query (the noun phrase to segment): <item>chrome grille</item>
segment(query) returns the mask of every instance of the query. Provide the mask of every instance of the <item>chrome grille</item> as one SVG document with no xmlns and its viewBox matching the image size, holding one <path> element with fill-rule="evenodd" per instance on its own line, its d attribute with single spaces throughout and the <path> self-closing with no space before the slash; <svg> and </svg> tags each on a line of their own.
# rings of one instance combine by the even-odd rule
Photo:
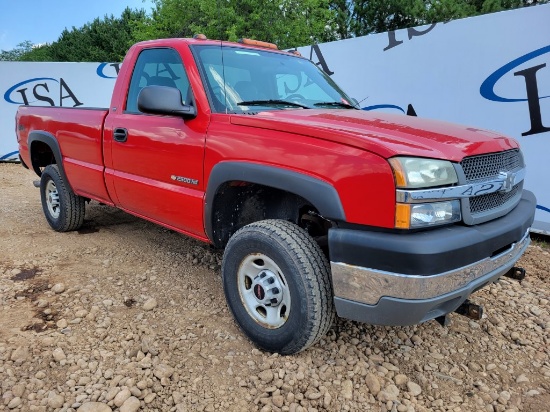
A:
<svg viewBox="0 0 550 412">
<path fill-rule="evenodd" d="M 492 209 L 495 209 L 505 204 L 516 196 L 521 192 L 522 183 L 521 183 L 514 186 L 511 191 L 507 193 L 497 192 L 479 196 L 470 198 L 470 212 L 473 214 L 489 211 Z"/>
<path fill-rule="evenodd" d="M 500 172 L 511 171 L 523 166 L 519 150 L 512 150 L 504 152 L 465 158 L 461 163 L 466 179 L 469 182 L 488 178 L 498 176 Z"/>
<path fill-rule="evenodd" d="M 492 180 L 498 177 L 501 172 L 516 172 L 524 167 L 523 158 L 519 149 L 513 149 L 508 151 L 469 157 L 462 160 L 460 163 L 464 175 L 461 179 L 461 183 L 465 184 Z M 521 198 L 523 186 L 523 182 L 514 186 L 510 192 L 497 192 L 463 199 L 463 222 L 469 225 L 477 224 L 501 217 L 515 207 Z"/>
</svg>

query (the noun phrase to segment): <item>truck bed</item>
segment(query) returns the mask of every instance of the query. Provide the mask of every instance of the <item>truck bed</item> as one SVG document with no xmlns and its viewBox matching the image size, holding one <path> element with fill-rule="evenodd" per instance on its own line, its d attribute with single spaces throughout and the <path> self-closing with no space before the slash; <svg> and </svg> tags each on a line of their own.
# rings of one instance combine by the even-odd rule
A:
<svg viewBox="0 0 550 412">
<path fill-rule="evenodd" d="M 17 122 L 21 147 L 20 155 L 24 163 L 28 165 L 32 164 L 29 153 L 29 145 L 33 145 L 33 133 L 50 134 L 56 139 L 59 144 L 61 158 L 58 162 L 62 160 L 65 174 L 70 185 L 79 195 L 112 204 L 104 184 L 103 169 L 104 171 L 102 137 L 104 120 L 108 112 L 107 108 L 77 108 L 20 106 L 17 113 Z"/>
</svg>

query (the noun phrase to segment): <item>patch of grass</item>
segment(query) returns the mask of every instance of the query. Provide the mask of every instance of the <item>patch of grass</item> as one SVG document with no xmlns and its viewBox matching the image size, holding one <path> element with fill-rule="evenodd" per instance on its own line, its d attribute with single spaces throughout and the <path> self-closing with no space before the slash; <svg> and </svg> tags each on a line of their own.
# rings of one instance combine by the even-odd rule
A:
<svg viewBox="0 0 550 412">
<path fill-rule="evenodd" d="M 550 249 L 550 236 L 535 233 L 531 233 L 531 236 L 532 244 L 539 246 L 546 249 Z"/>
</svg>

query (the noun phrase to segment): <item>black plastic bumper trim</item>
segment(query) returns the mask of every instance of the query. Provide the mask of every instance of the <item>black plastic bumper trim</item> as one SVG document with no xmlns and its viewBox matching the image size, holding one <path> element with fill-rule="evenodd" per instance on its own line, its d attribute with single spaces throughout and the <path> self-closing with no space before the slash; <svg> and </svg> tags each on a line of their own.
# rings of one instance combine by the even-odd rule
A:
<svg viewBox="0 0 550 412">
<path fill-rule="evenodd" d="M 468 265 L 494 255 L 522 239 L 534 220 L 536 197 L 530 192 L 525 190 L 517 207 L 505 216 L 479 225 L 471 226 L 454 225 L 415 233 L 387 233 L 334 228 L 329 230 L 329 250 L 331 262 L 339 262 L 362 267 L 396 273 L 415 275 L 431 275 L 438 274 Z"/>
</svg>

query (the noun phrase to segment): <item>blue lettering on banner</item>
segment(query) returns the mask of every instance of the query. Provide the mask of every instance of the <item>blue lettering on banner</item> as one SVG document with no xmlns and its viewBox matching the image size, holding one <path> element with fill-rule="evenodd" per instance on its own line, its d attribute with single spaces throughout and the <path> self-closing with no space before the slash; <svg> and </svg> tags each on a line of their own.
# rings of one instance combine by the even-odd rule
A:
<svg viewBox="0 0 550 412">
<path fill-rule="evenodd" d="M 550 127 L 543 125 L 540 103 L 541 99 L 549 98 L 550 95 L 542 96 L 539 95 L 537 78 L 537 72 L 546 67 L 545 63 L 530 67 L 513 73 L 515 76 L 524 78 L 526 90 L 526 98 L 521 98 L 515 97 L 513 98 L 500 96 L 495 93 L 494 89 L 498 81 L 505 75 L 522 64 L 542 55 L 550 52 L 550 45 L 533 51 L 522 56 L 506 64 L 487 77 L 480 87 L 480 92 L 481 96 L 491 101 L 507 103 L 514 102 L 527 102 L 529 112 L 531 127 L 527 132 L 522 133 L 523 136 L 547 132 L 550 131 Z M 548 69 L 545 69 L 546 74 Z"/>
<path fill-rule="evenodd" d="M 430 32 L 436 25 L 436 23 L 434 23 L 424 30 L 418 30 L 415 28 L 408 28 L 407 31 L 409 40 L 412 40 L 413 37 L 421 36 L 426 34 Z M 403 43 L 403 40 L 397 40 L 396 35 L 396 31 L 387 31 L 389 43 L 382 51 L 387 51 Z"/>
<path fill-rule="evenodd" d="M 399 106 L 390 104 L 380 104 L 378 105 L 374 105 L 361 108 L 363 110 L 368 111 L 380 109 L 395 109 L 405 113 L 405 110 Z"/>
<path fill-rule="evenodd" d="M 64 100 L 69 99 L 73 103 L 72 107 L 82 106 L 82 104 L 62 77 L 58 79 L 47 77 L 38 77 L 25 80 L 16 84 L 8 89 L 4 95 L 4 100 L 9 103 L 20 105 L 30 105 L 31 103 L 42 102 L 50 106 L 63 106 Z"/>
<path fill-rule="evenodd" d="M 120 69 L 121 63 L 102 63 L 97 67 L 96 71 L 97 75 L 102 78 L 111 79 L 116 79 L 119 73 Z"/>
<path fill-rule="evenodd" d="M 19 153 L 18 151 L 14 151 L 0 156 L 0 161 L 4 161 L 12 158 Z"/>
</svg>

